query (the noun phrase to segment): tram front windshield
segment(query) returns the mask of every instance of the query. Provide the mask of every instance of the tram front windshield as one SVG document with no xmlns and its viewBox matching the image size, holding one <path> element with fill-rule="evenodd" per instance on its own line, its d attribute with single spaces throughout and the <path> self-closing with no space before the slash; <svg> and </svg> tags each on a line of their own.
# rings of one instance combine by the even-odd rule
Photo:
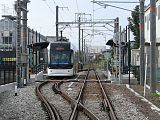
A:
<svg viewBox="0 0 160 120">
<path fill-rule="evenodd" d="M 52 53 L 51 51 L 50 62 L 52 64 L 70 64 L 71 62 L 70 63 L 71 56 L 71 52 L 69 51 L 53 51 Z"/>
</svg>

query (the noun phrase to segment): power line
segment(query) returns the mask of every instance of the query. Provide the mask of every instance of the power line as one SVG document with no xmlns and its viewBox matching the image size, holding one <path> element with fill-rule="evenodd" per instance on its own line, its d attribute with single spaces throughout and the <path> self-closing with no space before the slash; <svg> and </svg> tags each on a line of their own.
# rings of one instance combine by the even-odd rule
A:
<svg viewBox="0 0 160 120">
<path fill-rule="evenodd" d="M 47 6 L 54 15 L 55 15 L 54 11 L 53 11 L 47 2 L 47 0 L 42 0 L 44 1 L 45 1 L 45 2 Z M 65 20 L 63 18 L 60 14 L 60 16 L 63 22 Z M 55 1 L 56 0 L 51 0 L 54 2 L 55 6 L 57 5 Z"/>
<path fill-rule="evenodd" d="M 52 0 L 56 6 L 58 5 L 56 3 L 55 0 Z"/>
<path fill-rule="evenodd" d="M 110 3 L 140 3 L 136 1 L 94 1 L 96 0 L 90 2 L 97 2 Z"/>
<path fill-rule="evenodd" d="M 54 3 L 55 7 L 59 5 L 54 1 L 56 0 L 52 0 Z M 62 20 L 63 21 L 64 21 L 63 17 L 60 15 L 60 16 Z M 61 2 L 63 5 L 62 1 Z"/>
<path fill-rule="evenodd" d="M 60 0 L 61 3 L 63 7 L 65 7 L 62 1 L 63 0 Z"/>
<path fill-rule="evenodd" d="M 62 8 L 65 8 L 66 8 L 62 1 L 63 0 L 60 0 L 61 4 L 62 4 Z M 70 17 L 71 18 L 72 18 L 71 14 L 66 11 L 65 11 Z M 68 12 L 69 10 L 69 8 L 67 7 Z M 63 10 L 64 9 L 62 9 L 62 10 Z M 64 20 L 63 19 L 63 21 L 64 21 Z"/>
<path fill-rule="evenodd" d="M 109 6 L 112 7 L 124 10 L 129 11 L 133 12 L 131 11 L 133 10 L 131 10 L 124 8 L 112 5 L 101 3 L 96 3 L 100 5 L 100 6 L 104 6 L 105 8 Z"/>
<path fill-rule="evenodd" d="M 52 13 L 55 15 L 54 11 L 53 11 L 49 5 L 46 0 L 43 0 Z"/>
<path fill-rule="evenodd" d="M 61 4 L 62 4 L 62 8 L 66 8 L 65 7 L 63 3 L 62 0 L 60 0 Z M 57 2 L 56 4 L 55 0 L 51 0 L 54 2 L 55 6 L 57 6 Z M 60 14 L 60 16 L 63 22 L 65 20 L 63 18 Z M 70 26 L 69 26 L 72 33 L 73 33 L 73 32 Z M 69 16 L 70 14 L 65 11 Z"/>
</svg>

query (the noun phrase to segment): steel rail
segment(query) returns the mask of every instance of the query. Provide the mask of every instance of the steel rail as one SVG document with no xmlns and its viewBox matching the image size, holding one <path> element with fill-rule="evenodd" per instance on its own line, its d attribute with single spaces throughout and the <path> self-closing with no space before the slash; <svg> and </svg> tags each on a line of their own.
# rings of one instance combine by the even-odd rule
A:
<svg viewBox="0 0 160 120">
<path fill-rule="evenodd" d="M 103 97 L 105 106 L 107 107 L 105 108 L 109 108 L 106 110 L 109 110 L 109 116 L 111 120 L 118 120 L 118 118 L 116 116 L 112 106 L 108 97 L 106 94 L 106 93 L 102 84 L 99 76 L 96 70 L 95 73 L 96 77 L 99 82 L 100 87 L 102 92 Z"/>
<path fill-rule="evenodd" d="M 77 82 L 81 83 L 84 82 L 80 80 L 76 80 L 72 79 L 74 80 L 47 80 L 49 82 L 62 82 L 63 81 L 64 83 L 71 82 Z M 110 83 L 111 83 L 111 81 L 106 79 L 107 80 L 101 80 L 101 82 Z M 91 80 L 86 80 L 86 82 L 97 82 L 99 81 Z M 45 81 L 39 80 L 35 81 L 38 82 L 43 82 Z"/>
<path fill-rule="evenodd" d="M 46 81 L 42 83 L 37 86 L 36 87 L 35 91 L 39 99 L 40 99 L 46 110 L 49 118 L 49 120 L 61 120 L 60 117 L 59 113 L 58 112 L 52 103 L 51 105 L 48 100 L 42 95 L 41 90 L 42 86 L 43 86 L 49 82 L 47 81 Z"/>
<path fill-rule="evenodd" d="M 52 89 L 55 91 L 57 91 L 55 92 L 59 94 L 70 103 L 72 108 L 74 107 L 75 108 L 76 103 L 78 106 L 77 105 L 78 109 L 79 110 L 80 110 L 84 112 L 91 120 L 100 120 L 89 110 L 81 103 L 79 102 L 78 104 L 77 100 L 76 100 L 72 98 L 67 94 L 66 93 L 61 91 L 58 86 L 58 84 L 54 85 L 53 85 Z"/>
<path fill-rule="evenodd" d="M 89 73 L 89 68 L 88 70 L 84 80 L 83 79 L 83 83 L 79 93 L 77 99 L 75 103 L 74 108 L 69 119 L 70 120 L 76 120 L 78 113 L 77 109 L 79 104 L 82 97 L 83 92 L 86 84 L 86 81 L 88 77 Z"/>
<path fill-rule="evenodd" d="M 77 98 L 76 100 L 71 98 L 72 97 L 70 97 L 65 93 L 60 90 L 60 84 L 61 84 L 66 81 L 61 81 L 57 83 L 54 84 L 52 88 L 55 93 L 58 94 L 59 94 L 64 98 L 70 103 L 72 108 L 73 108 L 72 112 L 69 118 L 69 120 L 76 120 L 78 113 L 79 110 L 84 112 L 90 119 L 95 120 L 99 120 L 96 116 L 85 107 L 83 105 L 80 101 L 81 101 L 82 97 L 82 96 L 86 82 L 86 81 L 88 78 L 89 73 L 90 69 L 88 69 L 87 73 L 82 83 L 83 83 Z"/>
</svg>

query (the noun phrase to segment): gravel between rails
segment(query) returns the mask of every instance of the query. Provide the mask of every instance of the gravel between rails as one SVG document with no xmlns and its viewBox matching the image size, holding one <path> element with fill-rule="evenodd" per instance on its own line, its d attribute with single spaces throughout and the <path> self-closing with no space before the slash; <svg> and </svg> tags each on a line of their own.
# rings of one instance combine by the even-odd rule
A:
<svg viewBox="0 0 160 120">
<path fill-rule="evenodd" d="M 87 83 L 86 87 L 84 91 L 85 91 L 83 99 L 84 106 L 86 107 L 100 119 L 98 120 L 109 120 L 108 116 L 107 115 L 107 111 L 105 111 L 103 110 L 102 101 L 102 96 L 100 92 L 101 92 L 99 87 L 98 85 L 100 84 L 96 83 Z"/>
<path fill-rule="evenodd" d="M 62 95 L 57 94 L 56 95 L 52 89 L 52 87 L 54 83 L 50 83 L 46 84 L 44 87 L 43 85 L 42 91 L 43 95 L 48 99 L 46 100 L 50 100 L 48 101 L 53 104 L 59 112 L 63 120 L 68 120 L 69 118 L 70 113 L 71 115 L 71 107 L 69 103 L 64 99 L 60 96 Z"/>
<path fill-rule="evenodd" d="M 76 100 L 76 99 L 78 95 L 78 93 L 80 90 L 82 83 L 76 83 L 78 82 L 74 83 L 65 83 L 60 86 L 62 91 L 65 92 L 71 97 Z M 78 116 L 77 120 L 89 120 L 89 119 L 84 113 L 80 111 L 78 115 Z"/>
</svg>

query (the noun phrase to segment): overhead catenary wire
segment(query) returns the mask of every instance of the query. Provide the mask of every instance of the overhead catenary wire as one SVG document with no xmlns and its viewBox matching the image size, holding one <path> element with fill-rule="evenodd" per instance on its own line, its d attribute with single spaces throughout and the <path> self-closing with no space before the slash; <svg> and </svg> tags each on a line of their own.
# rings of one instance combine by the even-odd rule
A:
<svg viewBox="0 0 160 120">
<path fill-rule="evenodd" d="M 54 1 L 56 0 L 52 0 L 54 4 L 55 7 L 59 5 Z M 64 20 L 64 19 L 60 14 L 60 16 L 62 20 L 63 22 Z"/>
<path fill-rule="evenodd" d="M 47 0 L 41 0 L 45 2 L 47 6 L 54 15 L 56 14 L 54 12 L 48 3 Z M 63 18 L 60 14 L 60 16 L 63 22 L 65 20 Z M 55 6 L 57 5 L 55 1 L 56 0 L 51 0 L 54 2 Z"/>
<path fill-rule="evenodd" d="M 71 34 L 71 36 L 75 35 L 75 32 L 73 32 L 73 30 L 71 29 L 71 26 L 69 26 L 70 30 L 72 32 Z M 56 3 L 57 1 L 56 0 L 51 0 L 53 4 L 54 3 L 54 5 L 57 5 L 57 3 Z M 77 9 L 79 11 L 78 1 L 76 0 L 76 6 L 77 6 Z M 62 2 L 62 0 L 61 1 L 59 1 L 59 4 L 61 2 L 62 3 L 62 9 L 64 7 L 64 4 L 63 4 L 64 2 Z M 48 6 L 51 9 L 52 7 L 50 7 L 51 6 L 51 4 L 48 4 Z M 91 37 L 94 37 L 94 35 L 91 36 Z M 66 12 L 66 10 L 63 11 Z M 52 11 L 53 11 L 53 8 Z M 60 14 L 61 17 L 61 14 Z M 60 7 L 61 8 L 61 7 Z M 63 19 L 63 18 L 62 18 Z M 64 21 L 64 20 L 63 21 Z M 65 27 L 65 26 L 64 26 Z"/>
<path fill-rule="evenodd" d="M 63 0 L 60 0 L 61 3 L 64 8 L 65 6 L 62 1 Z"/>
<path fill-rule="evenodd" d="M 96 1 L 95 2 L 97 2 L 110 3 L 140 3 L 136 1 L 97 1 L 94 0 L 90 2 Z"/>
<path fill-rule="evenodd" d="M 47 0 L 43 0 L 52 13 L 55 15 L 54 11 L 53 11 L 47 2 Z"/>
<path fill-rule="evenodd" d="M 68 18 L 72 18 L 71 14 L 69 13 L 70 11 L 71 12 L 67 7 L 68 11 L 69 11 L 68 13 L 66 10 L 65 12 L 69 15 L 67 16 L 71 16 Z M 72 29 L 71 26 L 68 26 L 70 29 L 73 35 L 69 35 L 72 36 L 75 34 Z M 62 0 L 60 0 L 61 4 L 62 4 L 62 8 L 65 8 L 66 8 L 63 3 Z M 55 4 L 56 5 L 55 1 L 53 0 Z M 64 22 L 63 18 L 62 19 Z M 62 9 L 62 10 L 63 10 L 64 9 Z"/>
<path fill-rule="evenodd" d="M 56 4 L 55 0 L 51 0 L 54 2 L 55 6 Z"/>
</svg>

